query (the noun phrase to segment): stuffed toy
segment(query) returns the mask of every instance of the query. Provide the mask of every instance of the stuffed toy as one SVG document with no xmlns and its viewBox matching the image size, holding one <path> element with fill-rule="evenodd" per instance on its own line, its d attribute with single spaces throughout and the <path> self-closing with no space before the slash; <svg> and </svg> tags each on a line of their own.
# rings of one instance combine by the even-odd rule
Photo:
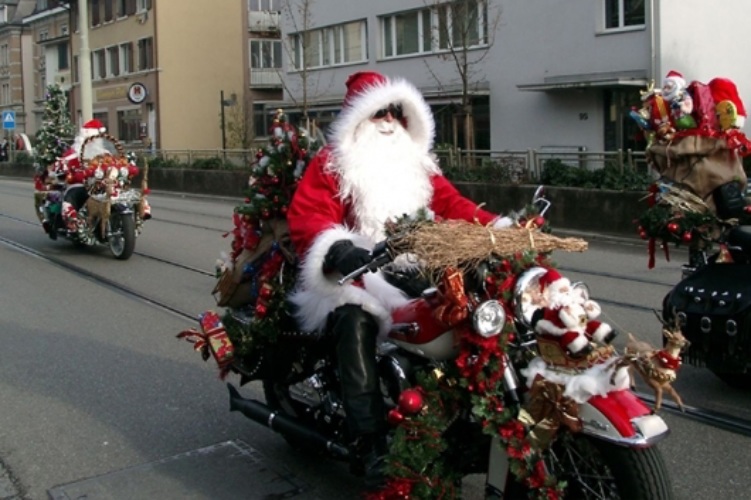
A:
<svg viewBox="0 0 751 500">
<path fill-rule="evenodd" d="M 556 270 L 550 268 L 539 280 L 544 306 L 537 310 L 533 316 L 532 324 L 535 332 L 539 335 L 555 339 L 563 350 L 573 357 L 584 357 L 593 350 L 593 342 L 604 344 L 611 343 L 617 333 L 606 323 L 597 320 L 602 310 L 599 304 L 573 288 L 569 279 L 560 275 Z"/>
</svg>

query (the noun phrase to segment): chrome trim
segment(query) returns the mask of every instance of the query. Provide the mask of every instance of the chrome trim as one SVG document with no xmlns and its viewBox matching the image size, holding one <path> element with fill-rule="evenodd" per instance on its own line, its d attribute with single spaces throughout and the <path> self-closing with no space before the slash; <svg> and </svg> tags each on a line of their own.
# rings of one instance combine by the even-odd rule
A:
<svg viewBox="0 0 751 500">
<path fill-rule="evenodd" d="M 700 320 L 700 330 L 704 333 L 709 333 L 711 330 L 712 326 L 712 322 L 710 318 L 706 316 L 703 316 Z"/>
<path fill-rule="evenodd" d="M 731 319 L 726 322 L 726 333 L 727 335 L 732 337 L 738 334 L 738 326 L 736 321 L 732 319 Z"/>
</svg>

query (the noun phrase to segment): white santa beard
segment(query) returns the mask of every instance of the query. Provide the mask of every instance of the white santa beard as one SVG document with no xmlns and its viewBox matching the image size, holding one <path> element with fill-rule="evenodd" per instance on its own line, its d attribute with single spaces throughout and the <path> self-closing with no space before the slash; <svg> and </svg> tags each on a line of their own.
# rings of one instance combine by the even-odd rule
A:
<svg viewBox="0 0 751 500">
<path fill-rule="evenodd" d="M 432 185 L 430 181 L 430 169 L 435 167 L 426 152 L 417 147 L 405 129 L 395 121 L 392 134 L 385 134 L 378 130 L 384 128 L 385 119 L 381 123 L 368 121 L 362 123 L 356 132 L 357 139 L 348 151 L 340 151 L 337 168 L 340 177 L 342 198 L 351 201 L 355 214 L 356 229 L 376 241 L 384 239 L 384 222 L 406 214 L 413 215 L 421 208 L 427 207 L 432 197 Z"/>
</svg>

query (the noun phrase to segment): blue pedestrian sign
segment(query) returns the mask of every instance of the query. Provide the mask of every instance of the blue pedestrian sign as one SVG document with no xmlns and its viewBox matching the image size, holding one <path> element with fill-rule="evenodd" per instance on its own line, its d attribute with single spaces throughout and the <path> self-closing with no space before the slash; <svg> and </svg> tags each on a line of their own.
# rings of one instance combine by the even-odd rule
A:
<svg viewBox="0 0 751 500">
<path fill-rule="evenodd" d="M 3 111 L 2 114 L 3 130 L 10 130 L 15 129 L 15 123 L 16 119 L 15 115 L 15 111 Z"/>
</svg>

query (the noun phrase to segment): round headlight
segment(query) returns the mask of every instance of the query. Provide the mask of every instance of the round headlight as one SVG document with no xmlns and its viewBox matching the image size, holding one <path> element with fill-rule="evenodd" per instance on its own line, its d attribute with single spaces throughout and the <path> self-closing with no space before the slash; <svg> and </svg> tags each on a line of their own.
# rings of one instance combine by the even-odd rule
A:
<svg viewBox="0 0 751 500">
<path fill-rule="evenodd" d="M 129 173 L 129 169 L 126 167 L 121 167 L 119 171 L 121 177 L 126 178 L 128 177 Z"/>
<path fill-rule="evenodd" d="M 97 168 L 94 173 L 94 175 L 95 179 L 99 180 L 103 179 L 104 175 L 104 171 L 102 169 L 98 168 Z"/>
<path fill-rule="evenodd" d="M 503 306 L 497 300 L 488 300 L 477 307 L 473 314 L 473 324 L 477 333 L 485 337 L 491 337 L 499 334 L 504 327 L 506 316 Z"/>
</svg>

